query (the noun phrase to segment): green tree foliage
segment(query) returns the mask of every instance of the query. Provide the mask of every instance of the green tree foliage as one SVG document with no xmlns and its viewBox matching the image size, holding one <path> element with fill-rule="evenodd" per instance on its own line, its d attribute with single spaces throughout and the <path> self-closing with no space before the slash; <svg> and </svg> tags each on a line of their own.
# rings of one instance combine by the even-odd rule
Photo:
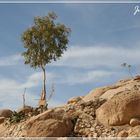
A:
<svg viewBox="0 0 140 140">
<path fill-rule="evenodd" d="M 46 79 L 46 75 L 45 68 L 46 64 L 50 63 L 53 61 L 55 61 L 61 57 L 65 50 L 66 52 L 67 48 L 67 45 L 69 41 L 68 39 L 70 32 L 70 28 L 66 27 L 64 24 L 58 23 L 56 21 L 57 17 L 55 13 L 53 12 L 49 13 L 48 14 L 48 15 L 44 17 L 35 17 L 34 20 L 34 24 L 24 32 L 23 31 L 22 38 L 22 39 L 24 47 L 26 50 L 23 54 L 25 60 L 25 64 L 29 64 L 31 67 L 36 68 L 41 68 L 43 71 L 43 81 L 42 99 L 46 99 L 46 89 L 45 85 Z"/>
</svg>

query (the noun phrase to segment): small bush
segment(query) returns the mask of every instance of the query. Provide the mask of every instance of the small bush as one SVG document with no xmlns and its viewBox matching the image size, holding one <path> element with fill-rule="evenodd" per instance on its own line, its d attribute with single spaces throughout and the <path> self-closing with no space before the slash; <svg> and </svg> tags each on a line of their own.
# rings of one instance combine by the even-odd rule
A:
<svg viewBox="0 0 140 140">
<path fill-rule="evenodd" d="M 9 118 L 9 122 L 12 124 L 13 123 L 17 123 L 26 118 L 25 114 L 21 113 L 13 112 L 12 116 Z"/>
</svg>

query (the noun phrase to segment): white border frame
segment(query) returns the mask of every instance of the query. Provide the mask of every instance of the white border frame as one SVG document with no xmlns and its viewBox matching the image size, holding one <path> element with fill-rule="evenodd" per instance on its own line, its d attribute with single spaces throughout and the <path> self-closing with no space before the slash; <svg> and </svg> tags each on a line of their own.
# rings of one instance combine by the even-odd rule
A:
<svg viewBox="0 0 140 140">
<path fill-rule="evenodd" d="M 91 3 L 99 4 L 103 3 L 104 4 L 118 4 L 116 3 L 121 4 L 140 4 L 140 1 L 138 0 L 133 0 L 135 1 L 131 0 L 117 0 L 119 1 L 115 0 L 70 0 L 72 1 L 68 0 L 45 0 L 47 1 L 43 0 L 39 1 L 39 0 L 34 1 L 32 0 L 28 0 L 22 1 L 24 0 L 19 1 L 21 0 L 17 1 L 13 0 L 9 0 L 3 1 L 5 0 L 0 0 L 0 4 L 13 4 L 11 3 L 16 4 L 43 4 L 47 3 L 50 4 L 48 3 L 52 4 L 56 4 L 54 3 L 59 4 L 59 3 L 61 4 L 65 3 L 72 4 L 79 4 L 77 3 L 82 4 L 87 4 L 85 3 L 93 4 Z"/>
<path fill-rule="evenodd" d="M 38 0 L 34 0 L 36 1 L 30 0 L 21 0 L 17 1 L 13 0 L 9 0 L 3 1 L 5 0 L 0 0 L 0 4 L 66 4 L 64 3 L 69 4 L 89 4 L 87 3 L 92 4 L 140 4 L 140 0 L 40 0 L 42 1 Z M 78 137 L 6 137 L 0 137 L 0 140 L 9 140 L 13 139 L 18 140 L 22 139 L 24 140 L 28 139 L 29 140 L 35 139 L 37 138 L 37 140 L 40 139 L 44 140 L 44 138 L 47 140 L 51 139 L 53 140 L 58 138 L 62 139 L 61 138 L 65 140 L 65 139 L 66 138 L 66 140 L 67 140 L 67 138 L 69 139 L 74 138 L 74 139 L 75 140 L 75 138 L 77 139 L 78 139 Z M 129 137 L 125 138 L 119 137 L 107 137 L 103 138 L 95 137 L 84 137 L 86 138 L 79 137 L 79 139 L 80 140 L 82 139 L 80 138 L 87 140 L 91 139 L 96 140 L 94 139 L 99 140 L 97 139 L 105 140 L 109 139 L 110 140 L 120 140 L 125 139 L 123 140 L 127 139 L 129 140 L 133 139 L 137 139 L 140 138 L 140 137 Z"/>
</svg>

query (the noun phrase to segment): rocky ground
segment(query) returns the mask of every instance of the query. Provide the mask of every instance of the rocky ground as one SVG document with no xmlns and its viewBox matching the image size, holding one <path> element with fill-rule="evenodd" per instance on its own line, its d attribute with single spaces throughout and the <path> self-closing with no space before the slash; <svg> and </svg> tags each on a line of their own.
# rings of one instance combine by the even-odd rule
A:
<svg viewBox="0 0 140 140">
<path fill-rule="evenodd" d="M 3 137 L 132 137 L 136 137 L 140 136 L 140 75 L 132 79 L 122 80 L 116 83 L 115 85 L 98 88 L 93 90 L 85 96 L 81 97 L 75 97 L 71 99 L 64 105 L 60 107 L 53 108 L 41 113 L 39 109 L 34 109 L 28 106 L 24 108 L 20 109 L 16 112 L 13 112 L 9 110 L 0 110 L 0 136 Z"/>
</svg>

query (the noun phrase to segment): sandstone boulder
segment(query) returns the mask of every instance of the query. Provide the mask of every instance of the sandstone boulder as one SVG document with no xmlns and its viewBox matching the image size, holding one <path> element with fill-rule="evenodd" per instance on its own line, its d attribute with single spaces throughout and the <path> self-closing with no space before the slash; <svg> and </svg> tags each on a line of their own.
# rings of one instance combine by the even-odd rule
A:
<svg viewBox="0 0 140 140">
<path fill-rule="evenodd" d="M 11 117 L 13 112 L 11 110 L 7 109 L 2 109 L 4 110 L 0 110 L 0 117 L 4 117 L 7 118 Z"/>
<path fill-rule="evenodd" d="M 134 89 L 139 90 L 140 90 L 140 86 L 139 82 L 140 76 L 137 76 L 133 79 L 127 79 L 118 81 L 115 85 L 108 86 L 97 88 L 89 92 L 90 93 L 86 95 L 83 99 L 85 101 L 89 101 L 94 100 L 100 98 L 108 100 L 115 96 L 116 95 L 120 94 L 125 91 L 130 91 Z"/>
<path fill-rule="evenodd" d="M 138 75 L 133 79 L 136 80 L 140 81 L 140 75 Z"/>
<path fill-rule="evenodd" d="M 64 112 L 65 114 L 65 110 L 63 108 L 59 107 L 58 108 L 50 109 L 38 115 L 33 117 L 27 121 L 28 126 L 29 125 L 32 125 L 34 122 L 44 120 L 51 119 L 49 118 L 56 119 L 63 119 L 63 116 L 65 116 Z"/>
<path fill-rule="evenodd" d="M 140 125 L 140 120 L 136 118 L 132 118 L 130 121 L 130 126 L 134 127 L 135 126 Z"/>
<path fill-rule="evenodd" d="M 131 118 L 139 118 L 140 116 L 140 91 L 124 91 L 126 92 L 122 92 L 122 93 L 115 96 L 110 100 L 109 100 L 106 102 L 100 107 L 96 110 L 96 114 L 97 118 L 98 121 L 105 125 L 118 125 L 129 124 Z"/>
<path fill-rule="evenodd" d="M 31 137 L 29 136 L 36 137 L 57 137 L 66 136 L 72 132 L 74 126 L 73 125 L 72 121 L 68 118 L 64 118 L 65 114 L 65 112 L 63 108 L 59 107 L 59 108 L 50 109 L 47 111 L 36 116 L 31 118 L 26 124 L 26 136 Z"/>
<path fill-rule="evenodd" d="M 0 124 L 4 122 L 5 118 L 6 117 L 0 117 Z"/>
<path fill-rule="evenodd" d="M 82 97 L 78 96 L 80 97 L 74 97 L 68 100 L 68 104 L 71 104 L 76 103 L 82 100 Z"/>
<path fill-rule="evenodd" d="M 107 87 L 97 88 L 89 92 L 90 93 L 86 95 L 86 96 L 82 99 L 86 102 L 97 99 L 102 95 L 108 90 L 112 87 L 109 86 Z"/>
<path fill-rule="evenodd" d="M 117 136 L 120 137 L 128 137 L 128 132 L 124 130 L 123 130 L 119 132 Z"/>
<path fill-rule="evenodd" d="M 121 87 L 117 86 L 113 88 L 111 89 L 110 89 L 107 91 L 101 96 L 100 97 L 100 98 L 108 100 L 115 96 L 115 95 L 120 94 L 126 90 L 127 89 L 131 89 L 132 88 L 132 84 L 131 86 L 129 85 L 125 86 L 121 86 L 123 87 L 119 86 Z"/>
<path fill-rule="evenodd" d="M 58 120 L 52 119 L 48 119 L 46 120 L 38 121 L 34 123 L 33 124 L 27 131 L 27 136 L 30 137 L 62 137 L 66 136 L 65 137 L 69 135 L 71 132 L 73 128 L 73 125 L 71 121 L 69 120 Z"/>
</svg>

